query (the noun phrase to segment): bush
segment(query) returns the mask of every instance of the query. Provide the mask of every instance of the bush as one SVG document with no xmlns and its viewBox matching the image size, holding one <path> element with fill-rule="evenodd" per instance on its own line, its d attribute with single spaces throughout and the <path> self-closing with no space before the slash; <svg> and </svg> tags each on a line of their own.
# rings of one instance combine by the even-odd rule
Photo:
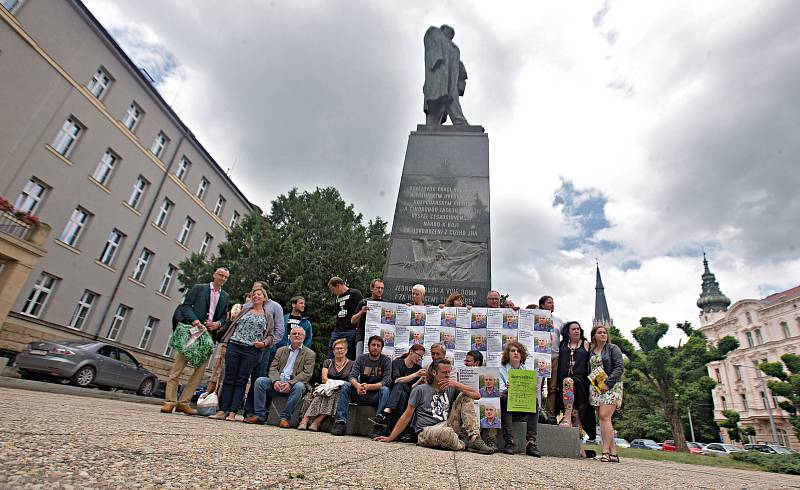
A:
<svg viewBox="0 0 800 490">
<path fill-rule="evenodd" d="M 752 463 L 757 465 L 767 471 L 771 472 L 800 475 L 800 454 L 767 454 L 754 451 L 732 453 L 731 457 L 736 460 Z"/>
</svg>

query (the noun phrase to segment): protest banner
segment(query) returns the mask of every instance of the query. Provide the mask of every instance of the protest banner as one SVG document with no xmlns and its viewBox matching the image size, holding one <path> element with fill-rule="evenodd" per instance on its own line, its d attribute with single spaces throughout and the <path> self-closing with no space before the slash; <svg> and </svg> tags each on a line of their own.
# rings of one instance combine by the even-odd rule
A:
<svg viewBox="0 0 800 490">
<path fill-rule="evenodd" d="M 532 413 L 536 412 L 537 402 L 537 390 L 536 371 L 527 369 L 508 369 L 508 401 L 507 408 L 509 412 L 523 412 Z"/>
</svg>

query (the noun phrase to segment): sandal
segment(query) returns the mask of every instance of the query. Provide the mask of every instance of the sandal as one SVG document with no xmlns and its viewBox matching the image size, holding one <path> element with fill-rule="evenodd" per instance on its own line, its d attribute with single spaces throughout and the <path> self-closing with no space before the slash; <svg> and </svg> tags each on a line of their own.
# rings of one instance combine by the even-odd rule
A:
<svg viewBox="0 0 800 490">
<path fill-rule="evenodd" d="M 617 454 L 609 454 L 609 461 L 612 462 L 616 463 L 620 463 L 620 460 Z"/>
<path fill-rule="evenodd" d="M 609 456 L 609 453 L 604 452 L 601 457 L 600 460 L 602 462 L 610 462 L 611 460 Z"/>
</svg>

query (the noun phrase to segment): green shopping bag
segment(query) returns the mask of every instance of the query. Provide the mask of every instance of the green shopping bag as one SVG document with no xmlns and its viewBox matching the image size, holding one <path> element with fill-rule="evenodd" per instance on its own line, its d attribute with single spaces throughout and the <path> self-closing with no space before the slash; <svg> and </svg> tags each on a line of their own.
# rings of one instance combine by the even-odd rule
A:
<svg viewBox="0 0 800 490">
<path fill-rule="evenodd" d="M 201 367 L 210 358 L 213 348 L 213 341 L 207 330 L 203 330 L 199 335 L 191 333 L 192 326 L 187 324 L 179 323 L 173 332 L 170 338 L 169 345 L 176 351 L 182 354 L 186 359 L 188 364 L 195 368 Z"/>
</svg>

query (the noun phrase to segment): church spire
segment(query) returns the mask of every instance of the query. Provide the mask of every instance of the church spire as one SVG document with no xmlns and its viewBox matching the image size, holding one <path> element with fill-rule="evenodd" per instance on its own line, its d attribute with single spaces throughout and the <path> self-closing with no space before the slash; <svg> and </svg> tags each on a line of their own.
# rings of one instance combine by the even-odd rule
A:
<svg viewBox="0 0 800 490">
<path fill-rule="evenodd" d="M 715 276 L 710 270 L 705 252 L 703 252 L 703 259 L 704 271 L 702 275 L 702 291 L 696 304 L 704 313 L 717 312 L 725 312 L 731 303 L 730 299 L 722 293 L 716 280 Z"/>
<path fill-rule="evenodd" d="M 595 312 L 593 320 L 593 326 L 603 325 L 604 326 L 609 326 L 613 324 L 613 322 L 610 316 L 599 269 L 599 264 L 596 260 L 596 287 Z"/>
</svg>

